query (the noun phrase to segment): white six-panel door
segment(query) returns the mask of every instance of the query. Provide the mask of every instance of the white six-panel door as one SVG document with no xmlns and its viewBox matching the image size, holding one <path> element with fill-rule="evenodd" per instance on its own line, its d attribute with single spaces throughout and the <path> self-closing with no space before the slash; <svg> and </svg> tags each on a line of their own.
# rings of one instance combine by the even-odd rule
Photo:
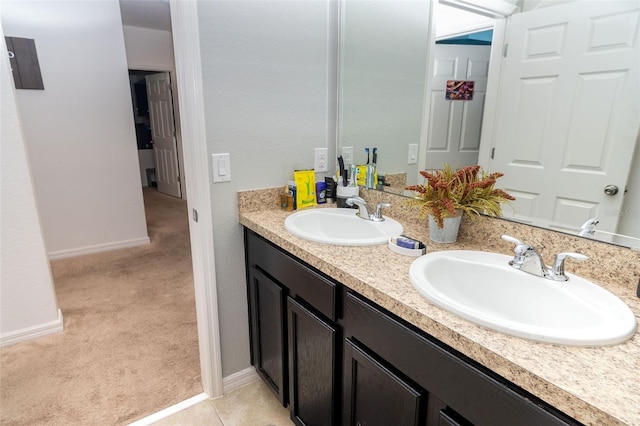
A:
<svg viewBox="0 0 640 426">
<path fill-rule="evenodd" d="M 488 73 L 490 46 L 439 44 L 435 44 L 431 92 L 429 94 L 429 125 L 426 144 L 426 160 L 425 165 L 427 169 L 440 169 L 443 163 L 447 163 L 454 167 L 460 167 L 477 164 Z M 445 100 L 445 93 L 447 80 L 467 80 L 474 81 L 474 93 L 473 100 Z"/>
<path fill-rule="evenodd" d="M 181 198 L 180 176 L 178 164 L 177 149 L 170 78 L 169 73 L 164 72 L 146 76 L 146 83 L 153 145 L 156 168 L 156 178 L 159 192 Z"/>
<path fill-rule="evenodd" d="M 598 217 L 600 230 L 615 232 L 640 125 L 640 27 L 640 1 L 580 1 L 514 15 L 509 18 L 507 30 L 507 54 L 502 70 L 494 145 L 494 158 L 490 164 L 492 170 L 506 173 L 499 183 L 517 199 L 514 205 L 517 218 L 533 224 L 559 229 L 574 229 L 591 217 Z M 606 187 L 619 189 L 615 195 L 604 194 Z"/>
</svg>

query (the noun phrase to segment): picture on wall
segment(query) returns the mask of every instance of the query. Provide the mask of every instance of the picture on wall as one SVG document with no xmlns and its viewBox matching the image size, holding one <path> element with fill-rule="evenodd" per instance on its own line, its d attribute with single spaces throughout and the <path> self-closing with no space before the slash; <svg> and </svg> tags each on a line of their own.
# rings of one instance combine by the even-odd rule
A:
<svg viewBox="0 0 640 426">
<path fill-rule="evenodd" d="M 446 92 L 445 96 L 446 100 L 473 100 L 474 86 L 474 81 L 466 81 L 448 80 L 446 84 Z"/>
</svg>

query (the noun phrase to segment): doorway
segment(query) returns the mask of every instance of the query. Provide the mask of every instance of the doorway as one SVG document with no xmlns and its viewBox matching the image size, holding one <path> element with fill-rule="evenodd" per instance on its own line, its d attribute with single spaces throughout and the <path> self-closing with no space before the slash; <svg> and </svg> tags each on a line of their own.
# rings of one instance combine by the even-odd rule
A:
<svg viewBox="0 0 640 426">
<path fill-rule="evenodd" d="M 488 76 L 494 23 L 494 18 L 441 1 L 434 5 L 434 13 L 435 41 L 430 50 L 428 87 L 426 96 L 425 121 L 422 161 L 425 165 L 420 169 L 439 169 L 445 162 L 457 168 L 477 164 L 478 160 Z M 463 96 L 455 90 L 460 87 L 465 88 Z"/>
<path fill-rule="evenodd" d="M 466 38 L 457 37 L 436 42 L 434 49 L 434 70 L 431 81 L 431 89 L 428 95 L 431 106 L 428 120 L 430 124 L 427 131 L 426 156 L 426 169 L 437 169 L 446 163 L 458 168 L 477 164 L 478 160 L 490 57 L 491 43 L 473 44 Z M 466 88 L 465 92 L 454 90 L 459 87 Z"/>
<path fill-rule="evenodd" d="M 178 146 L 178 132 L 176 124 L 170 72 L 164 72 L 153 70 L 135 70 L 129 69 L 129 78 L 140 171 L 142 186 L 156 188 L 159 192 L 179 198 L 183 198 L 181 164 Z"/>
</svg>

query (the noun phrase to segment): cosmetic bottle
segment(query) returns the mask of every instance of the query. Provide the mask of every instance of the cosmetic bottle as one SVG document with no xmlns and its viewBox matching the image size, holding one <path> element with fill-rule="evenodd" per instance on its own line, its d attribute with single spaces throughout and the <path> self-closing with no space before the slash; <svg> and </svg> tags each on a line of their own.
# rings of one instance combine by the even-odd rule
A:
<svg viewBox="0 0 640 426">
<path fill-rule="evenodd" d="M 288 184 L 289 193 L 291 194 L 292 198 L 292 210 L 296 210 L 297 208 L 297 192 L 296 183 L 293 181 L 289 181 Z"/>
<path fill-rule="evenodd" d="M 286 211 L 292 211 L 293 209 L 294 204 L 293 199 L 293 195 L 289 189 L 289 185 L 288 184 L 284 186 L 283 191 L 280 196 L 280 204 L 282 209 Z"/>
<path fill-rule="evenodd" d="M 322 182 L 316 182 L 316 194 L 317 204 L 323 204 L 327 202 L 326 195 L 326 188 L 327 186 L 325 182 L 321 181 Z"/>
<path fill-rule="evenodd" d="M 326 189 L 326 199 L 327 203 L 331 204 L 335 202 L 336 192 L 336 183 L 332 177 L 325 177 Z"/>
</svg>

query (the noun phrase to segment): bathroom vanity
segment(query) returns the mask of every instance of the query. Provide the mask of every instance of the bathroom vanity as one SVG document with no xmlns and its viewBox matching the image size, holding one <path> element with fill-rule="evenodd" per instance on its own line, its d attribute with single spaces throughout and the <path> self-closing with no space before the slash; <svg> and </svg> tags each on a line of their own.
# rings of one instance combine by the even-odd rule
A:
<svg viewBox="0 0 640 426">
<path fill-rule="evenodd" d="M 638 380 L 640 344 L 637 336 L 620 345 L 596 348 L 562 346 L 533 342 L 485 329 L 431 304 L 414 290 L 407 274 L 413 259 L 393 253 L 386 246 L 356 247 L 329 246 L 299 239 L 286 232 L 283 223 L 289 213 L 274 209 L 245 209 L 240 207 L 240 222 L 244 227 L 252 358 L 256 370 L 285 406 L 289 407 L 292 418 L 297 424 L 346 425 L 398 424 L 407 425 L 499 425 L 640 424 L 640 385 Z M 637 316 L 640 306 L 632 288 L 608 288 L 629 305 Z M 404 232 L 427 241 L 425 230 L 408 222 Z M 430 250 L 470 248 L 474 243 L 464 239 L 454 246 L 429 246 Z M 476 249 L 496 249 L 490 245 Z"/>
</svg>

